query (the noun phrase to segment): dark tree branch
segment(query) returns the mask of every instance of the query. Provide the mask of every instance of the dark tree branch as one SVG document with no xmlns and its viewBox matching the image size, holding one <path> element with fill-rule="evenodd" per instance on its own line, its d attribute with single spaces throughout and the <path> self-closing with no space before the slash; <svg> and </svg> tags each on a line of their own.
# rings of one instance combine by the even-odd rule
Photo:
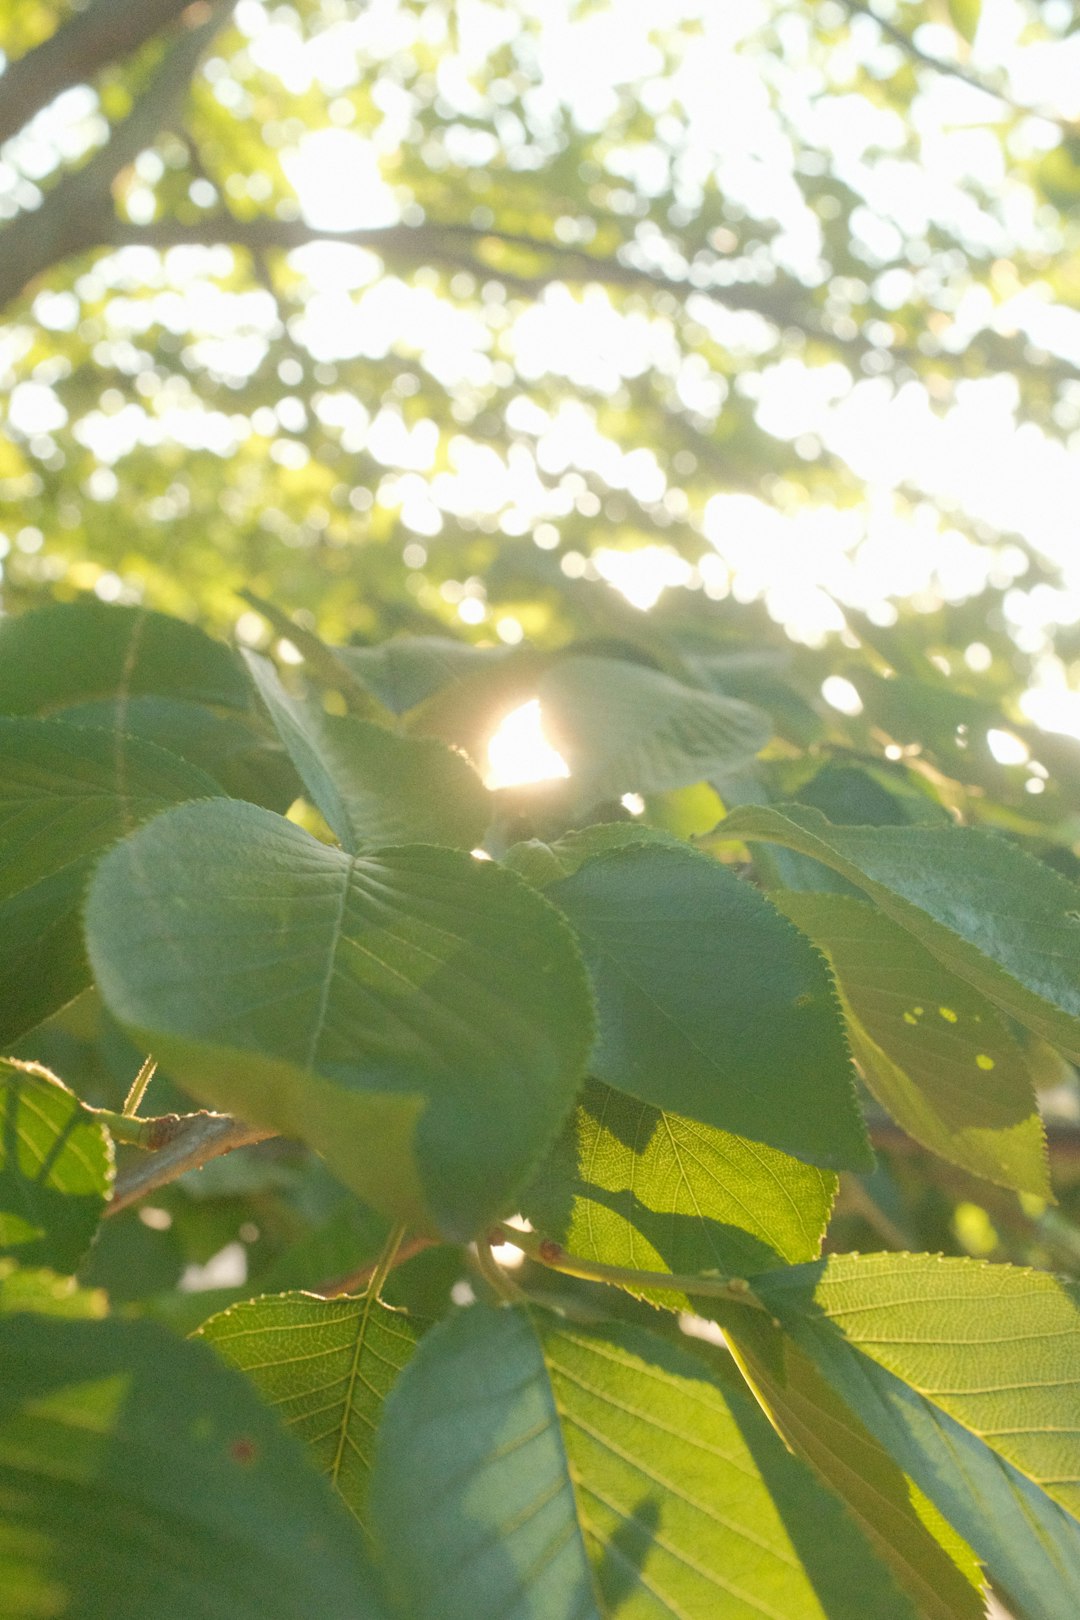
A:
<svg viewBox="0 0 1080 1620">
<path fill-rule="evenodd" d="M 855 360 L 878 349 L 864 335 L 840 336 L 823 324 L 798 290 L 787 285 L 768 287 L 746 283 L 717 284 L 681 278 L 632 264 L 618 257 L 602 257 L 556 243 L 486 227 L 429 221 L 416 225 L 365 228 L 335 233 L 311 227 L 301 221 L 266 217 L 244 220 L 219 212 L 189 223 L 166 217 L 141 226 L 118 219 L 112 212 L 94 222 L 92 242 L 84 242 L 84 248 L 140 245 L 162 250 L 181 245 L 229 245 L 250 253 L 254 264 L 265 264 L 268 253 L 289 251 L 316 242 L 340 243 L 373 251 L 391 267 L 406 270 L 422 266 L 450 268 L 497 282 L 528 297 L 537 297 L 553 283 L 594 284 L 651 292 L 667 292 L 682 301 L 696 295 L 735 312 L 758 314 L 781 330 L 790 326 L 814 341 Z M 896 347 L 887 351 L 892 362 L 915 369 L 935 364 L 948 369 L 966 357 L 991 372 L 1008 371 L 1074 381 L 1080 378 L 1080 368 L 1056 354 L 1045 361 L 1026 355 L 1018 343 L 1014 354 L 997 353 L 974 340 L 961 356 Z M 491 260 L 492 248 L 518 249 L 547 261 L 544 269 L 530 272 Z M 6 278 L 0 265 L 0 309 L 4 302 Z"/>
<path fill-rule="evenodd" d="M 36 212 L 20 216 L 0 234 L 0 310 L 22 293 L 39 274 L 78 252 L 139 245 L 162 251 L 178 245 L 228 245 L 247 252 L 265 284 L 268 255 L 326 241 L 369 249 L 399 271 L 432 265 L 496 281 L 526 297 L 537 297 L 552 283 L 595 284 L 653 293 L 665 292 L 682 301 L 696 295 L 736 312 L 758 314 L 779 329 L 796 328 L 811 340 L 855 361 L 877 348 L 863 334 L 839 335 L 828 328 L 799 285 L 720 284 L 693 275 L 677 276 L 614 255 L 602 256 L 532 236 L 451 221 L 327 232 L 298 220 L 264 217 L 243 220 L 224 210 L 187 222 L 168 217 L 140 225 L 117 217 L 110 190 L 117 174 L 153 140 L 188 83 L 210 33 L 222 25 L 235 0 L 223 0 L 214 19 L 176 47 L 129 118 L 117 126 L 108 144 L 81 170 L 62 179 Z M 1008 371 L 1072 381 L 1080 379 L 1080 368 L 1057 355 L 1045 361 L 1025 353 L 1022 341 L 1002 353 L 1003 341 L 985 344 L 976 339 L 961 357 L 896 347 L 888 351 L 891 363 L 916 369 L 935 363 L 952 370 L 960 357 L 989 372 Z"/>
<path fill-rule="evenodd" d="M 9 64 L 0 81 L 0 143 L 10 138 L 63 91 L 71 86 L 89 82 L 102 68 L 129 55 L 188 9 L 196 10 L 191 0 L 92 0 L 85 10 L 78 12 L 43 43 Z"/>
<path fill-rule="evenodd" d="M 94 222 L 94 246 L 116 247 L 137 244 L 164 250 L 177 245 L 231 245 L 260 256 L 272 251 L 289 251 L 316 242 L 333 242 L 372 250 L 389 263 L 443 265 L 495 280 L 534 296 L 555 281 L 588 282 L 670 292 L 681 298 L 697 293 L 737 311 L 753 311 L 779 324 L 800 324 L 799 308 L 784 291 L 746 284 L 732 286 L 704 285 L 634 265 L 620 258 L 596 256 L 558 243 L 488 227 L 429 221 L 419 225 L 398 225 L 329 233 L 299 221 L 264 217 L 241 220 L 230 214 L 214 213 L 194 222 L 165 218 L 137 226 L 113 217 Z M 518 249 L 551 263 L 552 268 L 531 272 L 477 256 L 479 251 L 495 248 Z"/>
<path fill-rule="evenodd" d="M 104 224 L 116 224 L 111 188 L 119 174 L 148 146 L 167 123 L 186 94 L 202 54 L 233 9 L 236 0 L 218 0 L 206 21 L 179 35 L 128 117 L 114 127 L 107 141 L 82 168 L 66 174 L 48 194 L 40 208 L 17 217 L 0 232 L 0 309 L 26 289 L 40 274 L 69 257 L 99 245 Z"/>
</svg>

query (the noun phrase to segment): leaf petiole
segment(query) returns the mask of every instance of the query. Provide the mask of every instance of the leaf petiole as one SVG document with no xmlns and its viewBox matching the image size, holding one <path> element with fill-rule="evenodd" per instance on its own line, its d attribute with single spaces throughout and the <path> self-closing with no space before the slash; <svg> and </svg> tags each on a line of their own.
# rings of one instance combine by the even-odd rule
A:
<svg viewBox="0 0 1080 1620">
<path fill-rule="evenodd" d="M 673 1274 L 607 1265 L 567 1253 L 559 1243 L 536 1234 L 524 1232 L 506 1223 L 499 1223 L 498 1229 L 505 1239 L 520 1248 L 533 1260 L 555 1271 L 584 1280 L 605 1283 L 631 1290 L 660 1289 L 706 1298 L 717 1298 L 764 1312 L 768 1308 L 753 1292 L 749 1282 L 745 1278 L 706 1274 Z"/>
<path fill-rule="evenodd" d="M 383 1286 L 390 1271 L 393 1267 L 397 1252 L 406 1234 L 406 1227 L 402 1224 L 396 1226 L 391 1230 L 386 1243 L 372 1272 L 365 1294 L 372 1300 L 378 1300 Z"/>
<path fill-rule="evenodd" d="M 148 1055 L 140 1067 L 124 1101 L 122 1112 L 124 1117 L 136 1116 L 146 1091 L 156 1071 L 157 1065 L 155 1058 Z"/>
</svg>

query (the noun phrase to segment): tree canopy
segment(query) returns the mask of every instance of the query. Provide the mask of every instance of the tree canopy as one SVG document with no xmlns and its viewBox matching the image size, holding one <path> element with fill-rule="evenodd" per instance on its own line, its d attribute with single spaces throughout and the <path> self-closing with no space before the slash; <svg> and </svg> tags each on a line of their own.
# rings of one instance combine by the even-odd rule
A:
<svg viewBox="0 0 1080 1620">
<path fill-rule="evenodd" d="M 675 6 L 660 18 L 588 4 L 146 4 L 98 0 L 81 9 L 34 0 L 0 18 L 3 75 L 4 361 L 10 400 L 2 493 L 16 514 L 5 578 L 12 606 L 43 588 L 97 588 L 232 623 L 238 584 L 318 617 L 328 632 L 366 635 L 432 617 L 481 631 L 515 616 L 531 637 L 565 633 L 569 576 L 636 578 L 623 553 L 663 546 L 645 593 L 669 579 L 714 597 L 767 594 L 778 618 L 838 630 L 840 616 L 809 588 L 881 610 L 883 596 L 960 599 L 1017 587 L 1008 622 L 1043 652 L 1066 529 L 1041 511 L 1030 486 L 1063 479 L 1080 404 L 1075 277 L 1074 15 L 1067 5 L 933 5 Z M 1033 557 L 1016 540 L 1042 539 L 1051 555 Z M 1028 435 L 1009 459 L 1017 420 Z"/>
</svg>

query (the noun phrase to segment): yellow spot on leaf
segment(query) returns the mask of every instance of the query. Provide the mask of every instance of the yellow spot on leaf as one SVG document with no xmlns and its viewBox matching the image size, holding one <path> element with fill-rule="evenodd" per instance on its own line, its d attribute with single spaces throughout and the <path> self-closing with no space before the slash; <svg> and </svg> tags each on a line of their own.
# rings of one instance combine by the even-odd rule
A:
<svg viewBox="0 0 1080 1620">
<path fill-rule="evenodd" d="M 948 1022 L 955 1023 L 958 1021 L 958 1015 L 953 1009 L 941 1006 L 938 1010 L 941 1017 Z"/>
<path fill-rule="evenodd" d="M 912 1026 L 916 1025 L 918 1021 L 916 1015 L 911 1012 L 905 1012 L 903 1015 L 904 1022 Z"/>
<path fill-rule="evenodd" d="M 987 1054 L 983 1053 L 979 1053 L 976 1057 L 976 1064 L 981 1070 L 988 1071 L 993 1070 L 995 1066 L 994 1059 Z"/>
</svg>

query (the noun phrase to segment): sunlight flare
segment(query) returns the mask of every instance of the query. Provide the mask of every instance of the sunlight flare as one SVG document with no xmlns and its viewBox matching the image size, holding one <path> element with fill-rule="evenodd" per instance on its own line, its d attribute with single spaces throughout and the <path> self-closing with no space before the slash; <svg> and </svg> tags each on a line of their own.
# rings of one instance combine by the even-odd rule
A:
<svg viewBox="0 0 1080 1620">
<path fill-rule="evenodd" d="M 502 720 L 488 743 L 488 769 L 485 775 L 485 785 L 493 790 L 570 776 L 569 768 L 563 757 L 551 744 L 543 732 L 541 709 L 539 699 L 533 699 L 510 712 Z"/>
</svg>

